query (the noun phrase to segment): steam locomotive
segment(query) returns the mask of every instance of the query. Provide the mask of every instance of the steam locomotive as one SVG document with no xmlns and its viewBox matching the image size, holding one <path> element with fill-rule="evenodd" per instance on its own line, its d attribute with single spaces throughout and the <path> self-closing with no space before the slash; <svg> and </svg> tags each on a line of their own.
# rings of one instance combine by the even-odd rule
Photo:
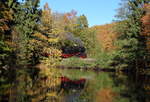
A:
<svg viewBox="0 0 150 102">
<path fill-rule="evenodd" d="M 75 56 L 76 57 L 82 58 L 86 58 L 87 56 L 85 52 L 85 48 L 81 46 L 65 46 L 61 48 L 62 52 L 61 57 L 63 58 L 67 58 Z M 46 57 L 51 56 L 51 54 L 45 53 L 41 54 Z"/>
<path fill-rule="evenodd" d="M 85 48 L 82 46 L 65 46 L 61 48 L 62 52 L 62 53 L 61 57 L 64 58 L 68 58 L 74 56 L 82 58 L 86 58 L 87 56 L 85 52 Z"/>
</svg>

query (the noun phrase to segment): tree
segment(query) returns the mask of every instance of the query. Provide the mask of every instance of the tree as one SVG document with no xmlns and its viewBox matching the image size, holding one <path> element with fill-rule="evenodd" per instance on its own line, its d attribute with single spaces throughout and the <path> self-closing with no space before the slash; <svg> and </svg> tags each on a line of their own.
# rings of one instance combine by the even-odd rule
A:
<svg viewBox="0 0 150 102">
<path fill-rule="evenodd" d="M 114 30 L 114 26 L 115 27 L 117 23 L 110 23 L 112 24 L 107 24 L 99 26 L 92 27 L 96 30 L 96 33 L 99 44 L 99 47 L 101 47 L 101 50 L 105 51 L 103 52 L 108 52 L 109 51 L 110 52 L 114 50 L 115 50 L 115 48 L 114 43 L 117 37 L 117 35 Z"/>
<path fill-rule="evenodd" d="M 54 43 L 52 44 L 54 44 L 58 42 L 58 36 L 60 32 L 61 31 L 57 31 L 60 30 L 55 26 L 54 21 L 51 10 L 48 5 L 47 2 L 44 7 L 44 10 L 42 12 L 41 22 L 40 23 L 39 28 L 42 35 L 45 36 L 46 39 L 44 40 L 48 40 L 46 41 L 50 44 Z"/>
<path fill-rule="evenodd" d="M 117 27 L 118 36 L 119 34 L 117 45 L 118 43 L 118 51 L 115 58 L 116 62 L 115 62 L 119 68 L 130 68 L 132 70 L 137 70 L 137 71 L 144 67 L 144 64 L 143 64 L 145 56 L 145 39 L 141 34 L 142 29 L 141 20 L 140 20 L 143 15 L 144 15 L 144 11 L 142 7 L 143 7 L 144 3 L 150 2 L 147 0 L 128 0 L 127 2 L 128 6 L 127 7 L 129 8 L 126 8 L 128 12 L 128 14 L 125 13 L 124 18 L 127 18 L 122 21 L 119 22 Z"/>
<path fill-rule="evenodd" d="M 12 29 L 13 24 L 14 26 L 13 18 L 13 14 L 15 9 L 13 8 L 18 4 L 17 0 L 1 0 L 0 3 L 0 10 L 1 8 L 0 15 L 0 84 L 1 82 L 0 89 L 0 101 L 8 101 L 8 98 L 3 98 L 6 97 L 10 97 L 11 95 L 11 93 L 7 91 L 11 89 L 13 81 L 15 80 L 15 73 L 14 69 L 15 63 L 15 57 L 13 52 L 12 43 L 12 36 L 13 38 Z M 13 76 L 13 80 L 12 78 Z"/>
<path fill-rule="evenodd" d="M 85 15 L 80 15 L 82 16 L 77 17 L 76 24 L 73 28 L 72 33 L 76 36 L 80 37 L 82 35 L 80 35 L 83 30 L 88 29 L 88 23 L 87 19 Z"/>
<path fill-rule="evenodd" d="M 127 15 L 131 14 L 130 13 L 129 9 L 127 8 L 129 8 L 128 1 L 129 0 L 121 0 L 121 3 L 119 4 L 120 6 L 121 7 L 116 10 L 117 11 L 117 15 L 115 17 L 117 18 L 116 21 L 122 21 L 127 19 Z"/>
<path fill-rule="evenodd" d="M 11 14 L 10 9 L 8 5 L 6 4 L 9 3 L 5 1 L 5 2 L 0 1 L 0 10 L 1 8 L 0 17 L 0 39 L 1 47 L 0 45 L 1 52 L 0 57 L 1 55 L 0 60 L 1 62 L 0 63 L 4 65 L 5 65 L 4 62 L 5 64 L 5 59 L 4 54 L 6 56 L 7 55 L 8 57 L 8 53 L 6 54 L 7 51 L 4 50 L 9 49 L 6 43 L 6 39 L 7 41 L 10 40 L 8 41 L 12 40 L 10 38 L 11 34 L 10 36 L 11 33 L 10 32 L 11 29 L 9 24 L 10 24 L 11 21 L 12 23 L 12 12 Z M 9 40 L 8 38 L 9 36 Z"/>
<path fill-rule="evenodd" d="M 78 17 L 77 22 L 77 23 L 81 29 L 86 28 L 88 28 L 88 23 L 87 19 L 85 15 L 82 15 Z"/>
<path fill-rule="evenodd" d="M 39 0 L 32 1 L 28 0 L 24 1 L 26 2 L 20 4 L 16 9 L 17 9 L 15 14 L 14 15 L 15 18 L 14 19 L 15 24 L 14 29 L 17 37 L 14 40 L 17 45 L 16 44 L 16 49 L 17 57 L 19 62 L 18 63 L 22 64 L 20 63 L 22 60 L 22 63 L 26 64 L 30 62 L 30 59 L 32 55 L 31 50 L 33 47 L 34 46 L 30 46 L 30 40 L 31 40 L 33 35 L 37 30 L 37 23 L 39 22 L 40 12 L 38 9 Z"/>
<path fill-rule="evenodd" d="M 59 50 L 54 47 L 57 42 L 57 34 L 52 26 L 52 18 L 50 10 L 46 4 L 45 8 L 42 13 L 38 6 L 40 0 L 26 0 L 22 2 L 18 2 L 15 0 L 9 0 L 5 1 L 1 0 L 0 5 L 1 10 L 0 13 L 0 40 L 0 84 L 1 82 L 0 89 L 0 101 L 20 102 L 26 102 L 30 101 L 35 102 L 42 100 L 43 101 L 47 100 L 47 98 L 55 98 L 53 93 L 56 89 L 55 88 L 59 83 L 59 78 L 57 72 L 54 68 L 60 59 L 60 54 L 61 54 Z M 36 67 L 34 66 L 40 63 L 44 64 L 42 68 L 38 66 Z M 47 53 L 51 56 L 43 57 L 43 52 Z M 41 29 L 38 28 L 41 27 Z M 51 89 L 53 90 L 48 90 Z M 56 96 L 56 91 L 55 94 Z"/>
<path fill-rule="evenodd" d="M 144 16 L 141 18 L 142 26 L 142 32 L 141 32 L 143 37 L 145 37 L 145 38 L 146 42 L 145 40 L 146 46 L 146 67 L 149 68 L 150 66 L 149 62 L 150 56 L 150 12 L 149 14 L 150 10 L 150 4 L 144 4 L 144 8 L 143 6 L 145 12 Z"/>
</svg>

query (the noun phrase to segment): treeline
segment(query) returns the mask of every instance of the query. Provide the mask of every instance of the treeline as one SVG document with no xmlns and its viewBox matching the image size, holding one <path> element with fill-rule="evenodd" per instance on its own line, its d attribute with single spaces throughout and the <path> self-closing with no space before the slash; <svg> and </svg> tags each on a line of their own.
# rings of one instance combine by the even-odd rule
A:
<svg viewBox="0 0 150 102">
<path fill-rule="evenodd" d="M 119 70 L 126 69 L 131 70 L 134 72 L 135 70 L 141 72 L 141 71 L 145 73 L 144 69 L 149 69 L 149 52 L 150 54 L 149 45 L 149 33 L 150 35 L 149 29 L 150 25 L 149 24 L 150 17 L 149 13 L 150 11 L 149 7 L 150 7 L 149 0 L 126 0 L 121 3 L 120 7 L 117 11 L 116 19 L 115 19 L 114 23 L 101 26 L 97 26 L 93 27 L 97 32 L 97 36 L 99 40 L 100 44 L 99 45 L 101 50 L 99 54 L 100 58 L 100 63 L 103 63 L 102 66 L 112 68 L 110 67 L 115 68 L 114 67 Z"/>
<path fill-rule="evenodd" d="M 54 99 L 57 97 L 55 92 L 56 90 L 55 86 L 59 84 L 59 80 L 57 76 L 58 74 L 54 70 L 48 67 L 54 67 L 58 59 L 59 61 L 60 51 L 54 47 L 57 41 L 57 37 L 53 30 L 52 26 L 50 12 L 46 5 L 44 10 L 39 9 L 39 0 L 26 0 L 22 2 L 18 2 L 17 0 L 1 0 L 0 3 L 0 84 L 1 82 L 0 89 L 0 102 L 36 102 L 40 100 Z M 53 56 L 47 57 L 42 56 L 44 52 L 53 53 Z M 47 64 L 47 67 L 40 65 L 35 67 L 38 63 L 42 63 Z M 47 90 L 52 87 L 54 87 L 53 90 Z M 43 18 L 47 15 L 47 19 Z M 49 36 L 53 34 L 53 37 Z"/>
<path fill-rule="evenodd" d="M 73 10 L 71 12 L 65 13 L 52 12 L 48 5 L 49 4 L 45 4 L 43 9 L 39 9 L 39 0 L 23 0 L 21 3 L 17 0 L 1 0 L 0 3 L 0 84 L 0 101 L 13 102 L 33 102 L 50 100 L 59 101 L 59 99 L 56 93 L 60 82 L 59 78 L 60 74 L 55 68 L 57 64 L 61 59 L 61 48 L 65 46 L 82 46 L 86 48 L 86 52 L 88 56 L 96 59 L 96 62 L 94 62 L 94 66 L 99 66 L 107 68 L 114 68 L 119 70 L 126 69 L 130 70 L 134 72 L 140 72 L 147 73 L 147 69 L 149 69 L 150 55 L 150 21 L 150 4 L 149 0 L 130 0 L 124 1 L 119 9 L 116 22 L 111 25 L 96 27 L 88 28 L 88 21 L 85 15 L 77 16 L 77 12 Z M 97 38 L 101 40 L 98 43 Z M 51 56 L 44 56 L 48 54 Z"/>
<path fill-rule="evenodd" d="M 116 16 L 116 19 L 114 23 L 101 26 L 96 26 L 98 39 L 99 39 L 100 45 L 101 50 L 99 54 L 99 61 L 100 66 L 104 66 L 103 67 L 116 69 L 116 74 L 115 72 L 116 80 L 114 77 L 114 83 L 118 86 L 126 85 L 128 87 L 119 92 L 127 93 L 125 94 L 130 96 L 129 101 L 132 102 L 134 101 L 139 102 L 149 102 L 149 94 L 150 88 L 149 90 L 150 82 L 149 78 L 150 74 L 150 1 L 148 0 L 123 0 Z M 127 80 L 121 79 L 124 77 L 122 71 L 125 71 L 127 76 Z M 106 40 L 101 40 L 104 39 Z"/>
<path fill-rule="evenodd" d="M 71 12 L 65 13 L 52 12 L 47 3 L 45 4 L 43 9 L 39 9 L 39 0 L 25 0 L 21 1 L 15 0 L 1 0 L 0 3 L 0 84 L 1 82 L 0 89 L 0 101 L 4 102 L 36 102 L 43 101 L 41 102 L 50 101 L 58 101 L 59 99 L 57 95 L 57 90 L 60 83 L 59 79 L 60 74 L 55 68 L 57 64 L 61 59 L 61 48 L 65 46 L 83 46 L 87 49 L 87 53 L 92 54 L 93 49 L 95 45 L 95 31 L 89 28 L 87 19 L 85 15 L 77 16 L 77 12 L 73 10 Z M 46 57 L 46 54 L 51 55 Z"/>
<path fill-rule="evenodd" d="M 118 68 L 127 68 L 131 70 L 138 71 L 144 68 L 144 69 L 146 68 L 146 64 L 148 60 L 148 52 L 147 47 L 150 46 L 146 44 L 148 37 L 143 35 L 144 29 L 143 30 L 144 25 L 143 24 L 142 19 L 147 13 L 147 11 L 145 11 L 145 6 L 148 5 L 149 1 L 150 0 L 137 0 L 139 1 L 134 0 L 130 0 L 122 3 L 123 8 L 122 6 L 119 10 L 119 14 L 117 15 L 119 22 L 117 26 L 116 27 L 118 35 L 118 41 L 115 43 L 118 45 L 118 49 L 114 58 L 114 65 L 117 65 Z M 124 12 L 120 10 L 124 9 Z M 124 15 L 120 14 L 123 13 Z"/>
</svg>

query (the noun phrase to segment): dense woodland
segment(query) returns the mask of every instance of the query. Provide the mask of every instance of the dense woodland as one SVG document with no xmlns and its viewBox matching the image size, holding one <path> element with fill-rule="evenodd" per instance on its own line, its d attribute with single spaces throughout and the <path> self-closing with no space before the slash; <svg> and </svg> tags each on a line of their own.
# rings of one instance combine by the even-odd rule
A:
<svg viewBox="0 0 150 102">
<path fill-rule="evenodd" d="M 59 102 L 61 99 L 57 93 L 60 82 L 59 76 L 60 78 L 61 74 L 56 69 L 57 65 L 63 60 L 61 57 L 62 47 L 67 46 L 84 46 L 87 54 L 87 58 L 92 58 L 97 60 L 91 65 L 96 66 L 103 68 L 110 68 L 114 69 L 118 71 L 126 70 L 130 71 L 134 75 L 150 75 L 150 0 L 127 0 L 123 1 L 117 11 L 116 18 L 112 24 L 98 25 L 91 27 L 88 26 L 88 21 L 85 15 L 77 16 L 77 12 L 74 10 L 64 13 L 57 12 L 53 12 L 46 2 L 43 9 L 39 8 L 39 4 L 40 0 L 23 0 L 21 3 L 17 0 L 0 0 L 0 84 L 0 102 Z M 49 56 L 45 56 L 45 54 L 49 54 Z M 74 59 L 69 61 L 75 61 Z"/>
</svg>

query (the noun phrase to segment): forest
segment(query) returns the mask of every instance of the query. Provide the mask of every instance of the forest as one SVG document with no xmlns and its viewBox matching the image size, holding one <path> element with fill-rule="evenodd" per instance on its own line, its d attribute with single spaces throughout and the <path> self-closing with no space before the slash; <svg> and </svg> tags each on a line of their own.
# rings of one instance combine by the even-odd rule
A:
<svg viewBox="0 0 150 102">
<path fill-rule="evenodd" d="M 89 27 L 88 20 L 84 13 L 83 15 L 77 16 L 77 11 L 73 10 L 64 13 L 58 12 L 53 12 L 48 3 L 45 4 L 43 8 L 40 8 L 40 0 L 0 0 L 0 102 L 144 102 L 150 102 L 150 0 L 125 0 L 121 1 L 120 8 L 117 9 L 115 19 L 111 24 L 99 25 Z M 69 90 L 61 96 L 59 91 L 63 81 L 68 80 L 74 84 L 75 83 L 85 82 L 85 79 L 73 81 L 70 79 L 63 79 L 64 73 L 63 68 L 69 70 L 69 68 L 77 70 L 82 70 L 82 74 L 78 71 L 71 74 L 80 76 L 83 75 L 89 76 L 83 71 L 92 70 L 113 70 L 114 75 L 118 78 L 112 80 L 108 79 L 109 84 L 108 86 L 116 84 L 118 80 L 123 84 L 134 80 L 136 83 L 141 82 L 134 87 L 133 83 L 129 89 L 123 89 L 129 93 L 134 93 L 134 97 L 129 97 L 132 95 L 123 94 L 119 94 L 120 96 L 108 88 L 101 89 L 101 91 L 96 91 L 92 88 L 87 86 L 89 90 L 84 89 L 85 93 L 82 93 L 79 101 L 62 101 L 64 94 L 69 93 Z M 110 98 L 105 98 L 104 94 L 109 94 L 110 97 L 118 97 L 125 96 L 124 100 L 117 101 Z M 96 95 L 90 95 L 94 92 L 104 98 L 97 98 L 93 101 L 93 100 Z M 98 78 L 109 77 L 105 74 L 97 75 Z M 121 80 L 124 74 L 125 73 L 128 78 L 125 80 Z M 139 87 L 143 91 L 136 91 Z M 142 92 L 146 93 L 142 96 Z M 125 98 L 130 98 L 128 101 Z M 117 88 L 113 89 L 117 91 Z M 119 100 L 121 98 L 115 98 Z M 101 13 L 96 11 L 94 12 Z"/>
</svg>

